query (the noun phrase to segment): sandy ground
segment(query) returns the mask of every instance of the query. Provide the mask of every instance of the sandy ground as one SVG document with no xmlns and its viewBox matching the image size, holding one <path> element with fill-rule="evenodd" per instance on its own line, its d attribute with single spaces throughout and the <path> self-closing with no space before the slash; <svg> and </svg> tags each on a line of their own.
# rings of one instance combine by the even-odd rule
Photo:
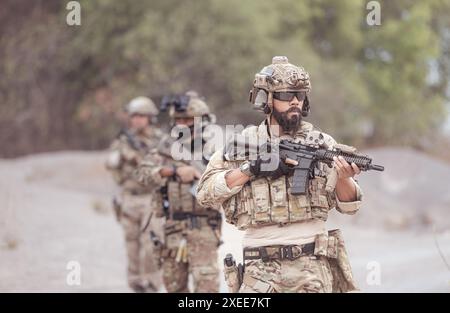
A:
<svg viewBox="0 0 450 313">
<path fill-rule="evenodd" d="M 126 260 L 122 230 L 115 220 L 109 206 L 111 193 L 116 189 L 107 172 L 103 168 L 104 152 L 62 152 L 36 155 L 13 160 L 0 160 L 0 292 L 129 292 L 126 282 Z M 338 227 L 343 230 L 355 275 L 361 290 L 367 292 L 450 292 L 450 270 L 444 261 L 450 262 L 450 200 L 448 189 L 450 178 L 450 166 L 410 150 L 396 149 L 381 149 L 370 152 L 378 162 L 386 166 L 387 170 L 383 173 L 371 173 L 361 176 L 360 182 L 364 190 L 365 204 L 357 216 L 340 216 L 334 211 L 329 222 L 331 228 Z M 220 247 L 219 265 L 227 252 L 232 252 L 237 259 L 242 259 L 240 249 L 242 234 L 228 225 L 224 225 L 224 244 Z M 73 260 L 80 265 L 81 285 L 71 285 L 66 282 L 71 269 L 66 268 Z M 221 291 L 226 292 L 225 283 L 222 279 Z M 445 259 L 440 256 L 439 247 Z"/>
</svg>

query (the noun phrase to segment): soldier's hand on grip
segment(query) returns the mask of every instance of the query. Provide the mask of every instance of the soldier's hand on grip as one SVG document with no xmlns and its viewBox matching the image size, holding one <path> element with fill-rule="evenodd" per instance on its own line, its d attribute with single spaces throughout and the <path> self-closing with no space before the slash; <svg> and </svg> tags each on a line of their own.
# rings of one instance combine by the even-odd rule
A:
<svg viewBox="0 0 450 313">
<path fill-rule="evenodd" d="M 258 156 L 257 159 L 250 162 L 250 172 L 256 177 L 269 177 L 273 179 L 276 179 L 284 175 L 291 175 L 294 171 L 293 167 L 287 164 L 286 159 L 279 157 L 278 152 L 274 152 L 267 154 Z"/>
<path fill-rule="evenodd" d="M 360 174 L 361 171 L 355 163 L 353 163 L 349 164 L 343 157 L 335 157 L 333 158 L 334 162 L 334 165 L 337 171 L 338 177 L 340 179 L 350 178 Z"/>
<path fill-rule="evenodd" d="M 201 174 L 195 167 L 191 166 L 181 166 L 176 169 L 176 174 L 180 179 L 182 183 L 189 183 L 201 177 Z"/>
</svg>

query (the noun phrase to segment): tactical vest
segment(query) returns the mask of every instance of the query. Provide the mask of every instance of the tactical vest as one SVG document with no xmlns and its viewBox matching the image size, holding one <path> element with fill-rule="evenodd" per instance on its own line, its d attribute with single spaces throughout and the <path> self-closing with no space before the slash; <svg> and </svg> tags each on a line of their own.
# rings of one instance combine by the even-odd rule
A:
<svg viewBox="0 0 450 313">
<path fill-rule="evenodd" d="M 165 186 L 161 188 L 162 204 L 160 207 L 165 211 L 160 213 L 172 219 L 184 219 L 189 215 L 202 215 L 206 217 L 210 215 L 210 208 L 202 207 L 197 201 L 195 197 L 196 191 L 197 180 L 191 183 L 183 183 L 175 178 L 169 178 Z M 161 142 L 158 148 L 158 152 L 163 158 L 163 165 L 175 165 L 176 167 L 187 166 L 193 166 L 202 174 L 207 165 L 201 160 L 196 160 L 176 161 L 172 158 L 170 150 L 173 142 L 169 137 L 165 137 Z"/>
<path fill-rule="evenodd" d="M 328 211 L 336 205 L 335 188 L 337 177 L 336 171 L 325 164 L 319 163 L 314 170 L 314 178 L 310 178 L 308 194 L 297 196 L 290 195 L 293 177 L 283 176 L 275 180 L 263 177 L 247 182 L 239 193 L 222 203 L 226 218 L 229 223 L 236 225 L 238 229 L 244 230 L 249 227 L 271 225 L 277 224 L 282 225 L 316 219 L 327 221 Z M 293 139 L 303 144 L 331 148 L 334 143 L 333 138 L 314 129 L 310 123 L 302 122 L 301 134 Z M 249 136 L 268 137 L 266 125 L 262 124 L 247 129 L 245 135 Z M 235 159 L 229 158 L 225 162 L 225 168 L 238 168 L 244 159 Z"/>
<path fill-rule="evenodd" d="M 178 181 L 174 180 L 169 180 L 166 185 L 167 191 L 168 211 L 166 212 L 169 216 L 173 216 L 182 215 L 179 213 L 200 214 L 205 213 L 206 209 L 200 206 L 196 200 L 195 195 L 195 184 L 191 183 L 182 183 Z"/>
</svg>

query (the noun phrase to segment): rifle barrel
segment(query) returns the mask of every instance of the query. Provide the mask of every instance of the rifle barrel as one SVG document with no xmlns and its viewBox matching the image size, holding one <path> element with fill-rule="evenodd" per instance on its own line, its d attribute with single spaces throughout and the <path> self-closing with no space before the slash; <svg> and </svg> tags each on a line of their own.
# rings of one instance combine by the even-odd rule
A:
<svg viewBox="0 0 450 313">
<path fill-rule="evenodd" d="M 370 165 L 369 169 L 379 171 L 384 171 L 384 166 L 378 165 Z"/>
</svg>

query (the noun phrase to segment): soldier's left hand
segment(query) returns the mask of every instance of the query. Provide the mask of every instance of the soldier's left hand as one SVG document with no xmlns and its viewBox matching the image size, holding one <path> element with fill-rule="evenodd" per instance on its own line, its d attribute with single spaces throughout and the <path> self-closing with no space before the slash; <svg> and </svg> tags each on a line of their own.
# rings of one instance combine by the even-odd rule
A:
<svg viewBox="0 0 450 313">
<path fill-rule="evenodd" d="M 201 174 L 195 167 L 191 166 L 182 166 L 177 168 L 176 173 L 179 178 L 180 178 L 181 182 L 186 183 L 192 182 L 193 180 L 201 178 Z"/>
<path fill-rule="evenodd" d="M 340 157 L 335 157 L 333 158 L 334 162 L 334 167 L 336 168 L 339 180 L 340 179 L 350 178 L 359 174 L 361 171 L 355 163 L 353 163 L 349 164 L 343 157 L 339 156 Z"/>
</svg>

